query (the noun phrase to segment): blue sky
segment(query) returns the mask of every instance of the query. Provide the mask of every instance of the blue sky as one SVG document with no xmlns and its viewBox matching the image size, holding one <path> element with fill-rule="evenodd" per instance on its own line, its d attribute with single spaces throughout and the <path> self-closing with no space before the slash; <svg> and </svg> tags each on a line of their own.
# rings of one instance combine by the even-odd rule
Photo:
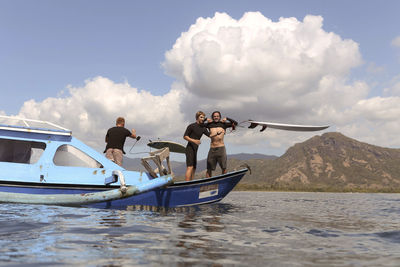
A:
<svg viewBox="0 0 400 267">
<path fill-rule="evenodd" d="M 344 74 L 338 79 L 346 79 L 345 85 L 354 86 L 353 81 L 361 81 L 367 89 L 357 101 L 339 109 L 334 113 L 343 112 L 358 103 L 373 114 L 367 118 L 354 118 L 349 122 L 319 111 L 311 118 L 294 117 L 295 109 L 288 116 L 274 115 L 274 110 L 252 110 L 246 109 L 236 112 L 221 102 L 214 104 L 218 108 L 231 112 L 241 119 L 254 118 L 285 123 L 326 124 L 337 125 L 330 130 L 338 130 L 351 137 L 379 145 L 399 148 L 400 140 L 374 133 L 373 125 L 377 123 L 384 129 L 394 129 L 382 124 L 387 117 L 375 118 L 385 110 L 382 103 L 378 109 L 370 98 L 377 97 L 389 97 L 393 106 L 390 118 L 394 117 L 398 111 L 395 107 L 400 89 L 396 89 L 399 78 L 400 48 L 392 43 L 400 36 L 399 1 L 215 1 L 42 1 L 0 0 L 0 85 L 2 96 L 0 100 L 0 111 L 7 115 L 31 115 L 40 119 L 56 120 L 57 116 L 49 117 L 38 115 L 49 98 L 69 99 L 71 87 L 84 92 L 88 81 L 97 77 L 106 78 L 114 84 L 127 83 L 138 91 L 165 98 L 179 80 L 178 76 L 171 75 L 171 71 L 162 64 L 166 62 L 166 52 L 172 50 L 178 39 L 194 25 L 199 18 L 214 18 L 216 12 L 225 13 L 235 20 L 240 20 L 246 12 L 258 12 L 275 23 L 281 18 L 295 17 L 301 23 L 307 14 L 323 17 L 322 30 L 328 34 L 332 32 L 343 40 L 351 40 L 357 44 L 361 60 L 356 60 L 343 70 Z M 271 151 L 278 155 L 295 142 L 306 140 L 310 135 L 288 135 L 290 142 L 279 140 L 280 134 L 271 134 L 269 144 L 262 148 L 257 144 L 261 139 L 256 137 L 254 142 L 246 141 L 249 146 L 244 147 L 232 141 L 232 152 L 248 151 L 253 152 Z M 183 104 L 177 117 L 181 123 L 175 124 L 183 129 L 166 131 L 166 135 L 183 143 L 179 134 L 184 131 L 184 125 L 193 119 L 186 114 L 207 106 L 195 106 L 190 109 Z M 155 133 L 144 130 L 149 124 L 140 124 L 142 120 L 131 117 L 132 126 L 154 137 Z M 102 132 L 113 122 L 109 119 L 102 124 L 90 125 L 99 129 L 98 135 L 104 138 Z M 85 141 L 93 138 L 87 129 L 81 128 L 75 130 Z M 25 103 L 32 99 L 35 104 L 35 112 L 30 110 Z M 124 111 L 123 115 L 142 108 L 133 105 L 131 110 Z M 352 113 L 365 114 L 364 108 Z M 321 119 L 314 119 L 316 114 L 320 114 Z M 366 128 L 371 129 L 371 133 L 365 133 Z M 120 115 L 116 113 L 109 118 Z M 73 124 L 67 126 L 74 129 Z"/>
</svg>

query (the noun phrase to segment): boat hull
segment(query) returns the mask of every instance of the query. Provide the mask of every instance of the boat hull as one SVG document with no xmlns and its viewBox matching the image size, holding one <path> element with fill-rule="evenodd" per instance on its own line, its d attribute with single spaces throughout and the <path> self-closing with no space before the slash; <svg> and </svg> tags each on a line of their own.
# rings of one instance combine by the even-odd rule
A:
<svg viewBox="0 0 400 267">
<path fill-rule="evenodd" d="M 195 180 L 187 182 L 178 182 L 171 185 L 146 192 L 133 196 L 129 198 L 112 201 L 112 203 L 98 203 L 91 205 L 100 208 L 131 209 L 166 208 L 172 208 L 187 207 L 217 202 L 224 198 L 237 184 L 243 177 L 247 171 L 247 169 L 243 169 L 243 170 L 232 172 L 222 175 L 209 178 Z"/>
<path fill-rule="evenodd" d="M 240 170 L 217 176 L 185 182 L 178 182 L 174 184 L 140 193 L 126 198 L 116 199 L 116 200 L 85 204 L 79 206 L 98 208 L 125 209 L 145 209 L 153 207 L 156 208 L 173 208 L 193 206 L 216 202 L 224 198 L 236 185 L 240 181 L 247 171 L 247 169 Z M 60 194 L 82 194 L 93 193 L 115 189 L 120 187 L 114 186 L 81 186 L 77 185 L 73 186 L 69 185 L 55 184 L 49 185 L 30 183 L 12 183 L 9 182 L 0 184 L 0 192 L 6 192 L 28 194 L 41 194 L 46 195 L 51 194 L 55 195 Z"/>
</svg>

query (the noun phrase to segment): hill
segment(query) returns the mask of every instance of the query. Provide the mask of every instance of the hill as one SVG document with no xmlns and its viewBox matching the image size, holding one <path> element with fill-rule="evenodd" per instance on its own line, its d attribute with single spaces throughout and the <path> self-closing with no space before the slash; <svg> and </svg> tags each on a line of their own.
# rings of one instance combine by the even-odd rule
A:
<svg viewBox="0 0 400 267">
<path fill-rule="evenodd" d="M 285 154 L 280 157 L 257 154 L 242 154 L 228 155 L 228 171 L 238 169 L 241 165 L 246 164 L 250 166 L 252 172 L 247 174 L 238 185 L 237 189 L 262 190 L 291 190 L 300 191 L 371 192 L 400 192 L 400 149 L 385 148 L 357 141 L 335 131 L 312 137 L 304 142 L 296 144 L 288 149 Z M 177 180 L 184 180 L 185 162 L 173 162 L 172 167 Z M 206 160 L 200 160 L 198 164 L 198 169 L 196 173 L 196 178 L 205 177 Z M 139 166 L 141 160 L 135 159 Z M 221 173 L 218 166 L 216 173 Z"/>
<path fill-rule="evenodd" d="M 380 147 L 361 142 L 347 137 L 339 133 L 331 132 L 319 136 L 315 136 L 305 142 L 296 144 L 288 149 L 285 154 L 278 158 L 273 160 L 260 162 L 248 161 L 253 170 L 252 175 L 247 175 L 241 182 L 242 188 L 260 188 L 274 190 L 328 191 L 357 191 L 380 192 L 400 192 L 400 149 L 393 149 Z"/>
</svg>

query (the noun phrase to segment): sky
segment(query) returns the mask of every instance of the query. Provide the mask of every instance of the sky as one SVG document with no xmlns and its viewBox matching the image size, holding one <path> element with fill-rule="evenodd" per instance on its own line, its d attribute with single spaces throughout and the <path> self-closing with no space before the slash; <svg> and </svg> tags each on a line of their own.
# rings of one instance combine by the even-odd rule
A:
<svg viewBox="0 0 400 267">
<path fill-rule="evenodd" d="M 225 140 L 228 153 L 258 153 L 281 156 L 290 146 L 326 132 L 340 132 L 349 137 L 378 146 L 400 148 L 400 30 L 400 1 L 347 1 L 343 0 L 329 1 L 304 0 L 256 1 L 146 1 L 0 0 L 0 115 L 14 116 L 49 121 L 71 129 L 75 137 L 102 152 L 106 130 L 113 126 L 118 115 L 126 118 L 126 128 L 135 128 L 142 139 L 135 144 L 134 140 L 127 141 L 125 150 L 132 150 L 128 157 L 139 157 L 150 149 L 146 145 L 148 140 L 169 140 L 185 144 L 183 134 L 188 124 L 194 122 L 196 111 L 203 110 L 209 118 L 213 111 L 220 110 L 223 117 L 231 117 L 240 122 L 249 119 L 290 124 L 331 125 L 326 131 L 307 133 L 268 129 L 264 132 L 240 127 L 235 132 L 228 131 Z M 209 147 L 209 139 L 203 136 L 198 158 L 205 158 Z"/>
</svg>

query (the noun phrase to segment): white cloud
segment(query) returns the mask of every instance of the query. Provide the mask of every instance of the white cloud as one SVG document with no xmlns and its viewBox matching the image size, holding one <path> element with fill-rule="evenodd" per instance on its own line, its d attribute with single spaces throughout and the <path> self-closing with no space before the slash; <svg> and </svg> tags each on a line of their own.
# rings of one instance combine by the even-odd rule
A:
<svg viewBox="0 0 400 267">
<path fill-rule="evenodd" d="M 395 83 L 391 89 L 391 93 L 395 96 L 400 96 L 400 81 L 396 83 Z"/>
<path fill-rule="evenodd" d="M 352 136 L 359 140 L 372 144 L 387 147 L 400 147 L 400 140 L 399 136 L 400 128 L 399 120 L 400 114 L 400 97 L 374 97 L 369 99 L 361 100 L 353 107 L 352 112 L 353 112 L 352 117 L 356 119 L 350 123 L 344 124 L 338 128 L 339 131 L 347 135 Z"/>
<path fill-rule="evenodd" d="M 211 18 L 201 18 L 178 38 L 172 49 L 166 52 L 164 66 L 166 73 L 176 78 L 188 92 L 182 107 L 183 112 L 195 104 L 205 110 L 220 109 L 226 115 L 231 115 L 239 119 L 249 118 L 290 123 L 321 124 L 332 124 L 331 131 L 338 130 L 349 136 L 384 146 L 399 146 L 400 138 L 393 129 L 398 129 L 396 118 L 400 116 L 398 106 L 400 106 L 399 99 L 391 95 L 398 95 L 398 83 L 394 83 L 387 98 L 367 98 L 370 88 L 365 81 L 350 81 L 348 76 L 351 70 L 361 64 L 362 60 L 357 43 L 351 40 L 345 40 L 336 34 L 322 30 L 322 16 L 306 16 L 302 22 L 292 18 L 282 18 L 275 23 L 258 12 L 248 12 L 238 21 L 223 13 L 217 13 Z M 243 131 L 227 137 L 227 142 L 240 146 L 240 144 L 258 144 L 252 149 L 285 147 L 310 137 L 316 133 L 292 133 L 270 130 L 264 133 Z M 382 71 L 382 68 L 371 65 L 369 70 Z M 394 45 L 400 40 L 396 38 Z"/>
<path fill-rule="evenodd" d="M 161 96 L 155 96 L 148 92 L 144 91 L 139 91 L 135 88 L 131 87 L 128 83 L 115 83 L 107 78 L 99 77 L 87 81 L 84 87 L 77 88 L 70 86 L 69 91 L 70 95 L 63 98 L 48 98 L 41 102 L 37 102 L 33 100 L 25 102 L 18 116 L 50 121 L 61 125 L 72 130 L 76 136 L 94 146 L 98 148 L 104 146 L 104 136 L 108 128 L 115 125 L 115 119 L 119 116 L 125 117 L 127 127 L 135 128 L 138 135 L 145 136 L 149 138 L 166 137 L 181 135 L 182 127 L 185 127 L 182 114 L 180 110 L 181 94 L 178 90 L 171 90 L 168 94 Z"/>
<path fill-rule="evenodd" d="M 328 130 L 337 130 L 351 137 L 376 144 L 399 146 L 400 138 L 396 133 L 400 131 L 396 118 L 400 117 L 398 90 L 396 85 L 388 89 L 388 97 L 367 98 L 370 88 L 364 81 L 349 81 L 350 70 L 362 64 L 362 60 L 357 43 L 351 40 L 345 40 L 333 32 L 326 32 L 323 28 L 323 18 L 319 16 L 306 16 L 303 21 L 292 18 L 283 18 L 274 22 L 257 12 L 248 12 L 238 21 L 223 13 L 217 13 L 211 18 L 199 18 L 187 31 L 183 32 L 171 49 L 166 52 L 163 64 L 166 73 L 176 78 L 168 94 L 156 96 L 145 90 L 139 91 L 127 83 L 116 83 L 106 78 L 98 77 L 87 81 L 84 87 L 69 87 L 69 95 L 62 94 L 57 98 L 48 98 L 39 103 L 34 100 L 27 101 L 22 107 L 19 115 L 37 119 L 48 120 L 72 129 L 76 136 L 95 147 L 103 147 L 105 130 L 114 125 L 116 116 L 125 116 L 128 127 L 135 127 L 140 135 L 150 138 L 164 138 L 176 140 L 183 143 L 182 135 L 189 121 L 194 121 L 194 113 L 198 110 L 204 110 L 208 115 L 214 110 L 220 110 L 224 116 L 231 116 L 238 120 L 252 119 L 300 124 L 329 124 L 334 126 Z M 263 132 L 241 129 L 226 137 L 229 152 L 256 152 L 270 154 L 270 150 L 283 152 L 289 146 L 321 133 L 298 133 L 269 130 Z M 201 147 L 202 151 L 209 142 L 205 141 Z"/>
<path fill-rule="evenodd" d="M 382 122 L 389 123 L 394 122 L 398 122 L 400 113 L 400 97 L 375 97 L 370 99 L 360 100 L 354 108 L 354 110 L 359 112 L 359 116 L 368 119 L 369 121 L 377 123 Z"/>
<path fill-rule="evenodd" d="M 195 104 L 208 112 L 218 108 L 225 114 L 241 120 L 250 118 L 254 119 L 301 124 L 350 124 L 355 118 L 350 116 L 352 107 L 361 99 L 365 99 L 369 91 L 368 85 L 362 81 L 349 82 L 348 76 L 352 68 L 359 66 L 363 62 L 356 42 L 349 40 L 345 40 L 334 33 L 323 31 L 323 18 L 319 16 L 306 16 L 303 21 L 292 18 L 282 18 L 275 23 L 258 12 L 248 12 L 238 21 L 223 13 L 217 13 L 211 18 L 201 18 L 178 38 L 172 49 L 166 52 L 164 66 L 166 73 L 176 78 L 188 92 L 182 107 L 183 112 Z M 283 146 L 299 141 L 295 136 L 308 137 L 308 134 L 298 133 L 280 133 L 274 136 L 269 133 L 256 133 L 260 138 L 243 133 L 236 133 L 240 136 L 240 142 L 258 144 L 261 138 L 272 140 L 270 146 Z"/>
<path fill-rule="evenodd" d="M 378 74 L 383 72 L 385 69 L 383 66 L 379 66 L 374 63 L 375 62 L 370 62 L 367 66 L 367 72 L 374 74 Z"/>
<path fill-rule="evenodd" d="M 396 76 L 389 82 L 389 86 L 383 90 L 385 96 L 400 96 L 400 74 Z"/>
<path fill-rule="evenodd" d="M 392 46 L 396 47 L 400 47 L 400 36 L 397 36 L 396 38 L 392 40 L 391 45 L 392 43 Z"/>
<path fill-rule="evenodd" d="M 191 106 L 195 103 L 202 103 L 201 108 L 208 110 L 215 108 L 244 119 L 251 117 L 259 119 L 290 119 L 298 122 L 323 121 L 323 118 L 315 119 L 319 110 L 328 106 L 341 107 L 354 104 L 363 96 L 367 95 L 368 87 L 359 82 L 352 84 L 345 84 L 350 69 L 361 64 L 361 57 L 358 48 L 358 44 L 351 40 L 344 40 L 334 33 L 325 32 L 322 28 L 322 16 L 306 16 L 302 22 L 292 18 L 281 18 L 278 22 L 274 22 L 257 12 L 248 12 L 238 21 L 223 13 L 216 13 L 213 18 L 201 18 L 178 38 L 172 49 L 166 52 L 166 59 L 163 65 L 167 73 L 183 83 L 189 93 L 186 105 Z M 347 97 L 343 98 L 344 93 Z"/>
</svg>

